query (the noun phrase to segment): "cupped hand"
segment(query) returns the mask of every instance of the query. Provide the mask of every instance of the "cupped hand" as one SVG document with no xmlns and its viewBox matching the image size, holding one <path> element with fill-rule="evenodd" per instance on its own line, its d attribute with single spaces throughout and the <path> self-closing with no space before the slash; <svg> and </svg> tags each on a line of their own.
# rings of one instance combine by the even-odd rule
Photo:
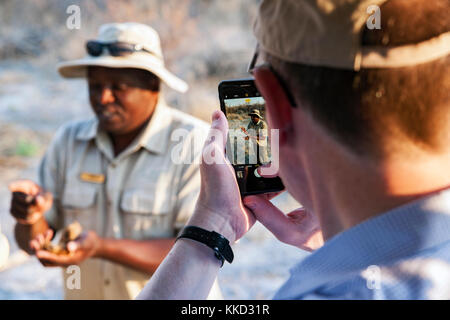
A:
<svg viewBox="0 0 450 320">
<path fill-rule="evenodd" d="M 30 247 L 35 251 L 35 255 L 44 266 L 49 267 L 66 267 L 70 265 L 77 265 L 89 258 L 94 257 L 100 252 L 102 244 L 102 239 L 93 231 L 89 231 L 84 233 L 76 240 L 68 242 L 66 248 L 68 252 L 67 254 L 55 254 L 44 249 L 45 243 L 53 238 L 53 232 L 50 228 L 45 234 L 40 234 L 34 239 L 30 241 Z"/>
</svg>

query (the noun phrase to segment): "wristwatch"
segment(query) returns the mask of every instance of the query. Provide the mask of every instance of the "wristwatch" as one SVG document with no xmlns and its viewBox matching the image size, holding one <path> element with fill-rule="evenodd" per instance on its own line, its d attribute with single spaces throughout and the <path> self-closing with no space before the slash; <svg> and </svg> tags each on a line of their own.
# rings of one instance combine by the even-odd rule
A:
<svg viewBox="0 0 450 320">
<path fill-rule="evenodd" d="M 208 231 L 199 227 L 193 226 L 187 226 L 183 228 L 180 234 L 176 240 L 183 238 L 188 238 L 202 243 L 213 249 L 216 258 L 221 261 L 223 266 L 225 260 L 230 263 L 232 263 L 234 256 L 233 252 L 229 244 L 229 240 L 220 234 L 214 231 Z"/>
</svg>

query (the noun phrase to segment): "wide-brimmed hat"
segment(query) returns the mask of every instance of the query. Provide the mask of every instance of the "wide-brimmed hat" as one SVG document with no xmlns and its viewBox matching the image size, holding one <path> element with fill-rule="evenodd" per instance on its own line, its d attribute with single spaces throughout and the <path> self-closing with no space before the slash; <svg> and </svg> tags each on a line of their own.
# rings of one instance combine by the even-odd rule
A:
<svg viewBox="0 0 450 320">
<path fill-rule="evenodd" d="M 254 115 L 260 118 L 261 119 L 263 119 L 261 115 L 260 116 L 260 111 L 258 109 L 254 109 L 247 115 Z"/>
<path fill-rule="evenodd" d="M 122 56 L 112 56 L 108 50 L 103 50 L 102 54 L 98 56 L 87 55 L 81 59 L 60 63 L 57 67 L 59 72 L 63 77 L 72 78 L 86 77 L 86 71 L 88 66 L 100 66 L 114 68 L 133 68 L 146 70 L 156 75 L 171 88 L 178 91 L 183 92 L 187 91 L 188 87 L 187 83 L 177 77 L 166 69 L 160 43 L 160 39 L 157 32 L 152 28 L 143 24 L 130 22 L 128 23 L 114 23 L 102 25 L 99 30 L 98 38 L 95 40 L 101 43 L 127 43 L 136 45 L 145 50 L 136 52 Z"/>
</svg>

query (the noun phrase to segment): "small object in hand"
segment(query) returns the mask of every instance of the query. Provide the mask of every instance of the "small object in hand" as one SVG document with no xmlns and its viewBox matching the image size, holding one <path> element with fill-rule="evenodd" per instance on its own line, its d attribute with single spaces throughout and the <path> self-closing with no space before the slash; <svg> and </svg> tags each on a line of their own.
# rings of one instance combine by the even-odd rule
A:
<svg viewBox="0 0 450 320">
<path fill-rule="evenodd" d="M 70 253 L 67 249 L 67 243 L 71 241 L 76 240 L 82 233 L 82 226 L 78 222 L 74 222 L 69 225 L 64 229 L 60 241 L 55 245 L 49 240 L 44 244 L 44 249 L 55 254 L 60 255 L 66 255 Z"/>
</svg>

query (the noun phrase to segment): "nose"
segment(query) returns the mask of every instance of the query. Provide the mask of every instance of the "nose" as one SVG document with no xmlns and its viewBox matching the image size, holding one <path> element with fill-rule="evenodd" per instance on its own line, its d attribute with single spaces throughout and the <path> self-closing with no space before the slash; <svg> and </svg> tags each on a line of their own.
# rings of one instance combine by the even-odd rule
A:
<svg viewBox="0 0 450 320">
<path fill-rule="evenodd" d="M 114 102 L 115 100 L 112 90 L 109 86 L 105 86 L 102 88 L 101 97 L 101 103 L 105 105 L 106 104 Z"/>
</svg>

